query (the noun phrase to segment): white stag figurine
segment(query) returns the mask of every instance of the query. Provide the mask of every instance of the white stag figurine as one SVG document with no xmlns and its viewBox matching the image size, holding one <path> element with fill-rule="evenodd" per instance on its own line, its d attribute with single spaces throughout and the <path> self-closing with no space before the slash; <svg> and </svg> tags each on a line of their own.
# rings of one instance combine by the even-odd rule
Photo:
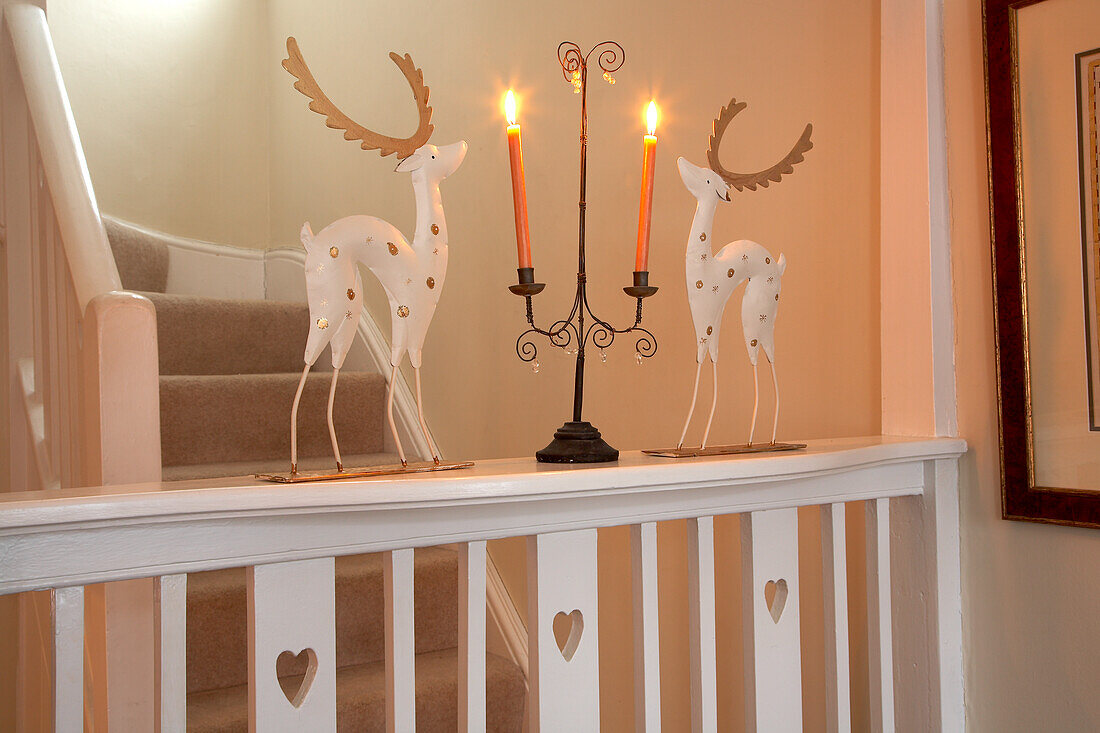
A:
<svg viewBox="0 0 1100 733">
<path fill-rule="evenodd" d="M 308 222 L 301 229 L 301 240 L 306 250 L 306 279 L 310 316 L 310 330 L 304 355 L 305 365 L 291 409 L 291 472 L 297 472 L 297 409 L 308 372 L 327 344 L 331 349 L 333 371 L 327 414 L 329 432 L 338 471 L 343 470 L 332 414 L 334 397 L 340 369 L 355 337 L 362 308 L 362 284 L 357 265 L 362 264 L 376 276 L 388 296 L 392 326 L 391 371 L 387 390 L 386 417 L 403 467 L 408 463 L 393 420 L 393 397 L 398 368 L 406 352 L 414 369 L 419 422 L 436 465 L 440 455 L 429 434 L 423 416 L 420 370 L 423 343 L 445 281 L 448 258 L 448 234 L 439 187 L 441 182 L 460 167 L 469 146 L 463 141 L 438 147 L 428 142 L 435 127 L 430 123 L 432 108 L 428 105 L 429 89 L 409 55 L 389 54 L 410 85 L 419 113 L 419 127 L 406 139 L 383 136 L 351 120 L 328 99 L 309 70 L 294 38 L 287 38 L 288 57 L 281 65 L 298 80 L 293 87 L 311 99 L 309 109 L 325 116 L 328 127 L 344 131 L 344 139 L 360 142 L 363 150 L 378 150 L 383 157 L 396 152 L 399 162 L 395 171 L 410 173 L 416 202 L 416 227 L 411 245 L 397 228 L 382 219 L 363 215 L 340 218 L 314 235 Z"/>
<path fill-rule="evenodd" d="M 761 245 L 748 239 L 727 243 L 716 255 L 712 252 L 711 233 L 714 215 L 720 202 L 730 202 L 730 188 L 756 190 L 757 185 L 765 187 L 789 173 L 811 147 L 812 125 L 807 125 L 802 135 L 787 156 L 770 168 L 753 174 L 731 173 L 721 165 L 718 153 L 722 138 L 732 118 L 748 105 L 732 99 L 714 121 L 707 154 L 709 168 L 697 166 L 682 157 L 678 159 L 680 175 L 689 192 L 698 200 L 686 248 L 686 277 L 689 303 L 697 340 L 697 367 L 691 403 L 678 446 L 682 448 L 695 407 L 702 363 L 708 353 L 712 362 L 714 389 L 712 405 L 700 447 L 706 448 L 717 402 L 719 338 L 724 309 L 731 294 L 744 281 L 748 281 L 742 301 L 743 338 L 754 373 L 754 405 L 748 445 L 752 445 L 755 432 L 759 394 L 757 362 L 759 349 L 763 349 L 771 367 L 776 402 L 771 443 L 775 443 L 779 409 L 779 390 L 775 372 L 774 329 L 786 259 L 781 253 L 777 260 Z"/>
</svg>

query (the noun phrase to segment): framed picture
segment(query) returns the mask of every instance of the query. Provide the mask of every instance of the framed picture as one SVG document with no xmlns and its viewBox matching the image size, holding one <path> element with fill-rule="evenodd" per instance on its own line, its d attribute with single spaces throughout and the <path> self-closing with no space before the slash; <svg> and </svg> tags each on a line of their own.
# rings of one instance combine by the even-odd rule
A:
<svg viewBox="0 0 1100 733">
<path fill-rule="evenodd" d="M 1100 527 L 1100 210 L 1100 4 L 1094 0 L 984 0 L 989 160 L 1003 505 L 1003 518 Z"/>
</svg>

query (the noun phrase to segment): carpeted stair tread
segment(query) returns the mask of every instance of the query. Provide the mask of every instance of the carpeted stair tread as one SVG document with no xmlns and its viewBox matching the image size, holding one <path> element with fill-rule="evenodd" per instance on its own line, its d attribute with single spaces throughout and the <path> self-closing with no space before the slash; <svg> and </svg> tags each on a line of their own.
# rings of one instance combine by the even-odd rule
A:
<svg viewBox="0 0 1100 733">
<path fill-rule="evenodd" d="M 247 635 L 246 570 L 235 568 L 188 575 L 187 608 L 187 688 L 192 692 L 235 686 L 247 683 Z M 384 659 L 384 600 L 382 555 L 376 553 L 336 558 L 336 610 L 337 666 L 341 668 Z M 457 553 L 445 548 L 420 548 L 414 552 L 414 623 L 417 654 L 457 647 L 458 601 L 458 576 Z"/>
<path fill-rule="evenodd" d="M 236 300 L 150 292 L 144 292 L 156 308 L 160 371 L 161 375 L 242 374 L 300 372 L 304 365 L 303 356 L 309 328 L 309 312 L 307 303 L 260 300 Z"/>
<path fill-rule="evenodd" d="M 234 477 L 249 477 L 258 473 L 284 473 L 289 471 L 289 453 L 285 456 L 275 459 L 169 466 L 162 466 L 162 481 L 178 481 L 211 478 Z M 345 470 L 354 468 L 397 464 L 401 461 L 396 453 L 342 454 Z M 299 456 L 299 471 L 335 470 L 334 459 L 330 449 L 325 455 L 308 457 Z M 413 456 L 408 459 L 413 461 L 420 460 Z"/>
<path fill-rule="evenodd" d="M 416 729 L 430 733 L 457 731 L 457 651 L 453 648 L 416 655 Z M 385 671 L 383 660 L 337 670 L 337 729 L 344 732 L 381 733 L 386 730 Z M 509 660 L 486 653 L 487 731 L 517 733 L 522 729 L 525 688 L 522 672 Z M 246 684 L 188 695 L 187 726 L 188 733 L 245 733 L 248 729 L 248 693 Z M 300 676 L 282 680 L 292 689 L 300 687 Z"/>
<path fill-rule="evenodd" d="M 290 451 L 290 410 L 300 374 L 276 374 L 204 375 L 164 375 L 160 377 L 160 401 L 162 466 L 173 466 L 271 460 L 289 461 Z M 342 453 L 352 454 L 384 453 L 383 408 L 386 388 L 385 379 L 377 373 L 348 372 L 340 374 L 334 409 L 334 421 Z M 298 418 L 298 447 L 300 456 L 332 456 L 326 418 L 330 374 L 310 374 L 302 397 Z"/>
</svg>

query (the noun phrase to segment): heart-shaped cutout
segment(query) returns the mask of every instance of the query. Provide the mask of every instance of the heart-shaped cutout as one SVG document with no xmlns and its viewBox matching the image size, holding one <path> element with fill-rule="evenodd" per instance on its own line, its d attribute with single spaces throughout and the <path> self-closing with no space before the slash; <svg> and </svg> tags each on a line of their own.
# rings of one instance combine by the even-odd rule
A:
<svg viewBox="0 0 1100 733">
<path fill-rule="evenodd" d="M 288 650 L 281 653 L 276 660 L 276 674 L 279 685 L 290 703 L 296 708 L 300 707 L 308 694 L 316 674 L 318 665 L 317 656 L 313 649 L 307 648 L 295 654 Z"/>
<path fill-rule="evenodd" d="M 778 623 L 783 612 L 788 595 L 788 586 L 785 579 L 781 579 L 777 581 L 770 580 L 765 584 L 764 592 L 766 605 L 772 618 L 774 623 Z"/>
<path fill-rule="evenodd" d="M 555 615 L 553 622 L 553 631 L 557 645 L 564 659 L 568 662 L 572 659 L 579 645 L 583 631 L 583 616 L 580 610 L 574 609 L 571 613 L 559 612 Z"/>
</svg>

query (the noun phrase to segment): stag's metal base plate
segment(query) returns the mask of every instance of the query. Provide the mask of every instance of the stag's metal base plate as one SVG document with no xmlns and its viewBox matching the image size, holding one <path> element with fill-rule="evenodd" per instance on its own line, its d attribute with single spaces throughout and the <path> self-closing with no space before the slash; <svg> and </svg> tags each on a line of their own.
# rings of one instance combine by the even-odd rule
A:
<svg viewBox="0 0 1100 733">
<path fill-rule="evenodd" d="M 693 447 L 666 449 L 643 450 L 644 454 L 667 458 L 685 458 L 726 455 L 752 454 L 798 450 L 806 448 L 807 444 L 785 443 L 759 443 L 750 445 L 746 444 L 711 446 L 704 449 Z"/>
<path fill-rule="evenodd" d="M 442 462 L 438 464 L 431 462 L 419 462 L 406 465 L 392 464 L 346 469 L 342 471 L 323 471 L 264 474 L 254 474 L 255 478 L 278 483 L 299 483 L 371 477 L 421 473 L 452 470 L 472 467 L 474 462 Z"/>
</svg>

